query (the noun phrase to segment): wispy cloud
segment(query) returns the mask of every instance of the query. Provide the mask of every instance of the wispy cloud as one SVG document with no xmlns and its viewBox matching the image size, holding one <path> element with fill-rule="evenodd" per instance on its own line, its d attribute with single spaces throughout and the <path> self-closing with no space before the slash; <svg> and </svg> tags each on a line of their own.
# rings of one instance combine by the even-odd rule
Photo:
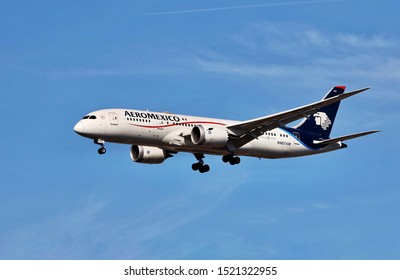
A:
<svg viewBox="0 0 400 280">
<path fill-rule="evenodd" d="M 20 258 L 39 259 L 53 259 L 80 258 L 88 255 L 88 248 L 95 247 L 99 242 L 101 234 L 95 235 L 93 233 L 98 231 L 100 233 L 103 226 L 100 218 L 109 205 L 110 201 L 99 200 L 91 196 L 79 206 L 72 210 L 50 215 L 46 219 L 27 224 L 14 229 L 10 229 L 2 233 L 6 240 L 9 240 L 8 244 L 1 244 L 2 250 L 0 254 L 0 258 L 5 258 L 16 259 Z"/>
<path fill-rule="evenodd" d="M 335 208 L 339 206 L 337 202 L 336 205 L 331 202 L 320 201 L 318 202 L 306 202 L 304 203 L 300 206 L 290 206 L 283 209 L 287 212 L 297 214 L 301 214 L 305 212 L 317 211 L 330 210 Z"/>
<path fill-rule="evenodd" d="M 134 218 L 130 217 L 129 221 L 124 222 L 118 226 L 118 233 L 124 232 L 119 238 L 128 238 L 135 237 L 131 240 L 139 248 L 141 253 L 133 252 L 128 253 L 124 258 L 169 258 L 171 252 L 166 251 L 153 256 L 151 252 L 152 248 L 147 246 L 147 242 L 159 239 L 161 237 L 167 240 L 167 237 L 183 227 L 188 227 L 190 224 L 200 222 L 203 217 L 213 211 L 237 189 L 246 181 L 247 175 L 243 174 L 238 174 L 230 178 L 224 177 L 215 178 L 209 181 L 205 180 L 198 184 L 194 184 L 180 195 L 169 199 L 165 199 L 146 213 Z M 203 243 L 189 245 L 192 249 L 174 253 L 175 256 L 180 255 L 182 258 L 208 245 Z M 182 238 L 182 242 L 185 242 L 185 238 Z"/>
<path fill-rule="evenodd" d="M 400 56 L 397 50 L 399 41 L 379 34 L 372 35 L 345 33 L 331 33 L 319 30 L 313 26 L 289 23 L 279 23 L 270 22 L 251 25 L 231 37 L 236 44 L 235 52 L 205 52 L 197 57 L 198 66 L 205 71 L 254 78 L 291 79 L 300 81 L 304 79 L 308 81 L 308 77 L 325 83 L 332 81 L 346 81 L 360 79 L 376 82 L 377 80 L 384 81 L 400 81 Z"/>
<path fill-rule="evenodd" d="M 246 182 L 247 174 L 240 173 L 234 176 L 204 179 L 197 184 L 195 183 L 189 186 L 182 185 L 182 187 L 188 187 L 177 195 L 168 196 L 154 202 L 151 207 L 143 209 L 139 212 L 128 215 L 123 219 L 100 226 L 100 231 L 103 226 L 112 227 L 114 230 L 103 229 L 110 232 L 109 239 L 116 240 L 110 244 L 115 247 L 112 251 L 111 257 L 126 259 L 167 259 L 173 256 L 176 258 L 187 258 L 208 245 L 210 240 L 194 243 L 182 236 L 181 241 L 187 248 L 178 245 L 167 250 L 160 250 L 156 247 L 154 247 L 157 242 L 168 243 L 168 240 L 175 240 L 175 235 L 183 229 L 201 224 L 209 213 L 213 212 L 241 186 Z M 127 251 L 117 252 L 116 248 L 120 248 Z M 83 235 L 90 236 L 94 232 Z M 89 250 L 95 249 L 89 245 Z"/>
<path fill-rule="evenodd" d="M 328 32 L 313 26 L 298 23 L 265 22 L 250 25 L 226 37 L 231 48 L 212 48 L 205 46 L 200 46 L 196 48 L 171 48 L 152 50 L 143 47 L 128 52 L 135 53 L 121 58 L 119 52 L 110 53 L 107 63 L 102 62 L 100 66 L 96 59 L 82 63 L 76 67 L 72 66 L 46 69 L 31 68 L 25 67 L 24 71 L 49 78 L 77 78 L 116 77 L 146 75 L 169 75 L 186 74 L 190 71 L 200 71 L 252 78 L 267 78 L 284 80 L 291 78 L 300 82 L 304 80 L 308 83 L 310 78 L 320 81 L 324 84 L 334 81 L 347 81 L 362 78 L 369 80 L 400 81 L 400 56 L 397 50 L 399 42 L 395 39 L 379 34 L 368 35 L 362 34 Z"/>
<path fill-rule="evenodd" d="M 60 79 L 65 78 L 69 79 L 78 78 L 103 78 L 128 77 L 146 75 L 173 75 L 187 71 L 188 64 L 184 56 L 186 52 L 181 49 L 171 47 L 159 48 L 154 48 L 138 43 L 136 47 L 128 45 L 124 48 L 110 48 L 107 52 L 101 51 L 88 54 L 84 54 L 85 58 L 78 61 L 74 60 L 75 55 L 62 53 L 55 51 L 51 55 L 53 60 L 59 63 L 45 64 L 32 63 L 28 61 L 14 61 L 13 68 L 20 72 L 31 74 L 41 77 L 52 79 Z M 33 61 L 38 60 L 45 54 L 38 54 Z M 68 55 L 72 58 L 69 60 L 63 57 Z"/>
<path fill-rule="evenodd" d="M 326 53 L 334 54 L 359 52 L 360 50 L 367 51 L 381 51 L 396 47 L 399 42 L 379 34 L 367 35 L 363 34 L 341 33 L 328 32 L 306 24 L 285 22 L 265 22 L 250 25 L 237 33 L 233 36 L 233 41 L 252 52 L 264 52 L 289 55 L 296 57 L 301 57 L 317 51 L 317 54 Z"/>
<path fill-rule="evenodd" d="M 312 206 L 317 209 L 319 209 L 326 210 L 335 208 L 336 207 L 332 204 L 325 202 L 314 202 L 316 203 L 312 203 Z"/>
<path fill-rule="evenodd" d="M 147 13 L 151 16 L 170 15 L 183 14 L 191 13 L 195 13 L 214 12 L 232 10 L 245 9 L 260 8 L 267 7 L 284 6 L 303 5 L 318 4 L 331 2 L 335 2 L 346 1 L 344 0 L 315 0 L 313 1 L 299 1 L 281 2 L 261 4 L 242 5 L 230 6 L 211 8 L 196 9 L 184 10 L 157 12 Z"/>
</svg>

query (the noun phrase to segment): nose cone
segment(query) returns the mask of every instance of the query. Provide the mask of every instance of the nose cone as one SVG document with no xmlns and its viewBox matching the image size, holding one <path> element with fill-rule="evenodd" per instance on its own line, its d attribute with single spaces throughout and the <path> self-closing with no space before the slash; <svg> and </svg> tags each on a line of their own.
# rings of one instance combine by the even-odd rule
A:
<svg viewBox="0 0 400 280">
<path fill-rule="evenodd" d="M 79 121 L 74 127 L 74 131 L 78 134 L 80 134 L 80 135 L 84 133 L 84 128 L 82 122 L 83 121 Z"/>
</svg>

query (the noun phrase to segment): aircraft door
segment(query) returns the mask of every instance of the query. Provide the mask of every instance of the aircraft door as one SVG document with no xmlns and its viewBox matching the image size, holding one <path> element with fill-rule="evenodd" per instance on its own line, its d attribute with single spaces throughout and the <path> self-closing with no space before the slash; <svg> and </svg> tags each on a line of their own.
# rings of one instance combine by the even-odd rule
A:
<svg viewBox="0 0 400 280">
<path fill-rule="evenodd" d="M 118 125 L 118 117 L 117 113 L 115 113 L 111 112 L 110 114 L 109 112 L 110 124 L 111 125 Z"/>
</svg>

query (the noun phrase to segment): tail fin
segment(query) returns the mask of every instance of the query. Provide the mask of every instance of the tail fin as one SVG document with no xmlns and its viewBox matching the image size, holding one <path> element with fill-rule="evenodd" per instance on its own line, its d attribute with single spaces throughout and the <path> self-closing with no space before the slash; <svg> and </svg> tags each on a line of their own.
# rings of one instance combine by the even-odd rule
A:
<svg viewBox="0 0 400 280">
<path fill-rule="evenodd" d="M 328 139 L 333 126 L 334 122 L 340 103 L 340 100 L 338 102 L 323 108 L 319 111 L 309 116 L 297 125 L 295 128 L 301 130 L 314 134 L 323 139 Z M 345 86 L 337 86 L 332 88 L 323 99 L 327 99 L 344 93 L 345 89 Z"/>
</svg>

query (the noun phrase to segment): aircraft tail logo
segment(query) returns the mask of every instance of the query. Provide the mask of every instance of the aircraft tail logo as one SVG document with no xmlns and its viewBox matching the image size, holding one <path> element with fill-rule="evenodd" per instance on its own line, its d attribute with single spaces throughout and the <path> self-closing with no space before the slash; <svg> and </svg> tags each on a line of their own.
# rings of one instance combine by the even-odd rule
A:
<svg viewBox="0 0 400 280">
<path fill-rule="evenodd" d="M 338 109 L 339 109 L 340 101 L 337 102 L 322 108 L 318 111 L 309 116 L 302 121 L 296 126 L 294 128 L 313 134 L 316 139 L 328 139 L 333 126 Z M 343 94 L 345 90 L 345 86 L 336 86 L 329 91 L 325 96 L 323 100 L 331 98 L 338 95 Z"/>
<path fill-rule="evenodd" d="M 315 121 L 316 125 L 318 125 L 322 127 L 322 129 L 326 131 L 332 123 L 332 122 L 328 116 L 325 112 L 318 112 L 313 115 L 315 117 Z"/>
</svg>

